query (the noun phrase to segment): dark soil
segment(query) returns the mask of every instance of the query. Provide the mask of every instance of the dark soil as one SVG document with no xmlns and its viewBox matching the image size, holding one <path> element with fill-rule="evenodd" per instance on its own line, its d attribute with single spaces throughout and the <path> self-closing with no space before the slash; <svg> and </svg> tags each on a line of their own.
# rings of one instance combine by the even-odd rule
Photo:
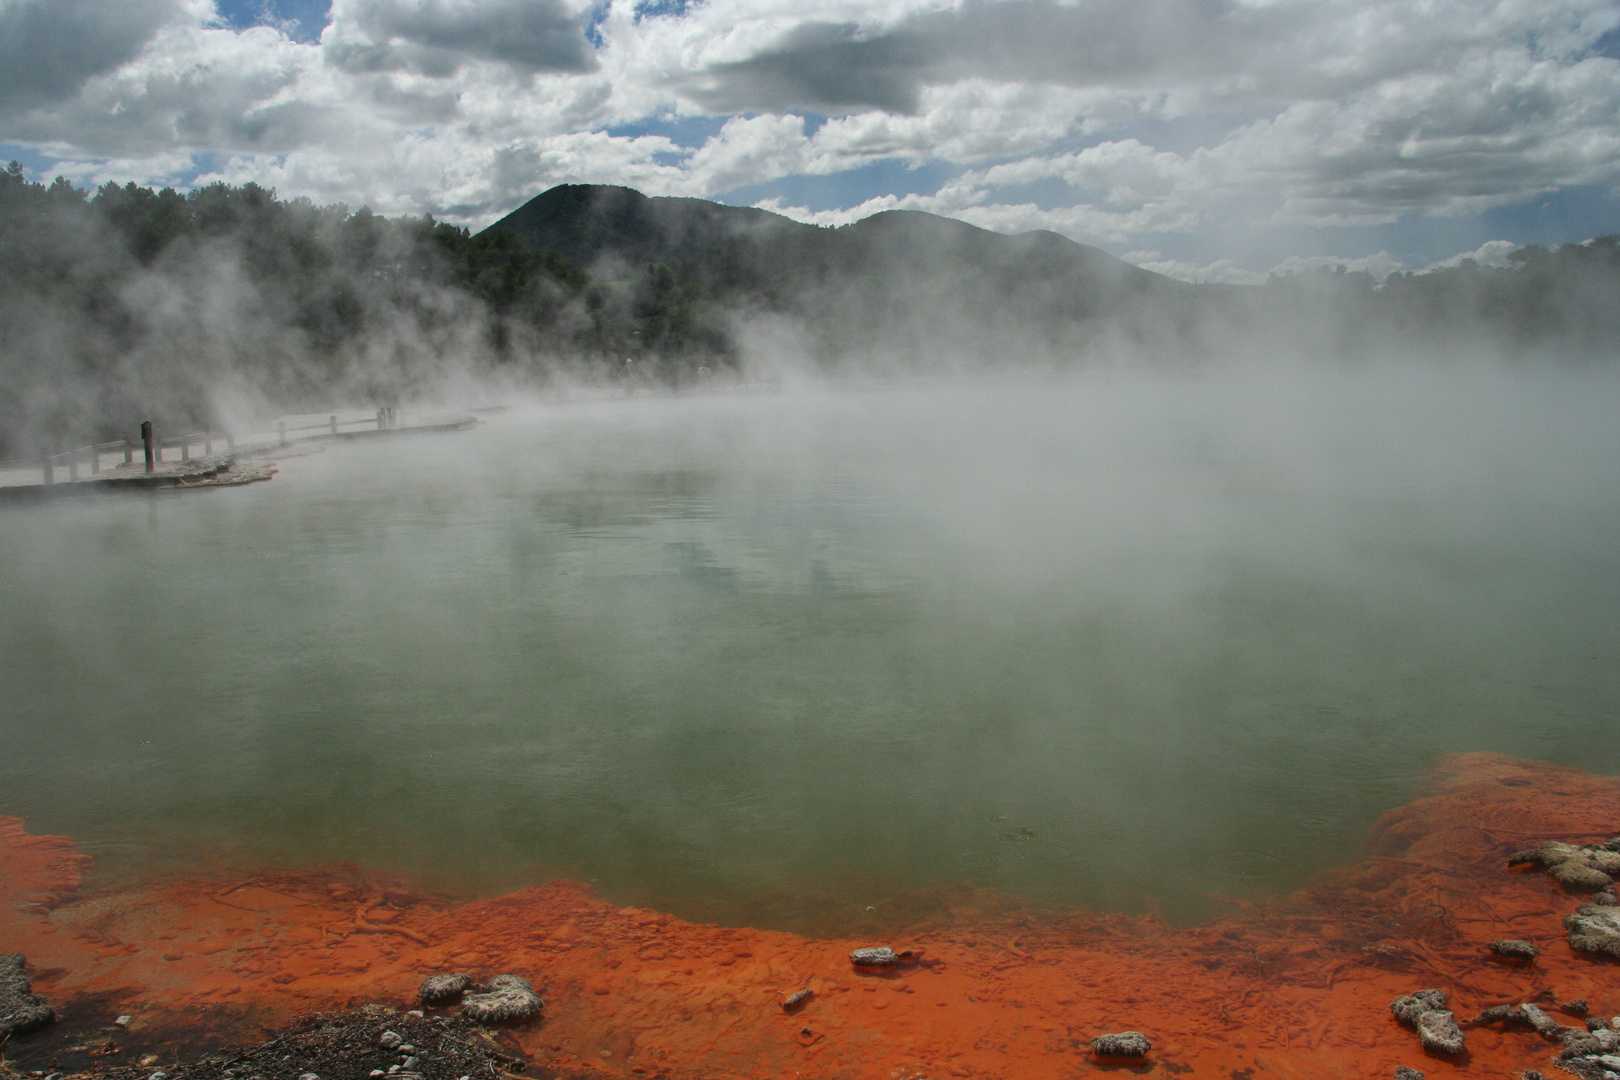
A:
<svg viewBox="0 0 1620 1080">
<path fill-rule="evenodd" d="M 459 1017 L 422 1016 L 375 1006 L 366 1006 L 349 1012 L 316 1014 L 296 1022 L 290 1030 L 255 1047 L 226 1049 L 183 1064 L 116 1065 L 72 1074 L 48 1074 L 42 1071 L 18 1072 L 0 1061 L 0 1078 L 59 1076 L 102 1080 L 226 1080 L 298 1080 L 310 1073 L 322 1080 L 369 1080 L 372 1071 L 401 1066 L 389 1079 L 422 1080 L 501 1080 L 523 1071 L 527 1065 L 515 1043 Z M 412 1055 L 385 1048 L 381 1037 L 386 1030 L 398 1034 L 401 1045 L 415 1048 Z M 407 1056 L 417 1058 L 414 1068 L 402 1068 Z"/>
</svg>

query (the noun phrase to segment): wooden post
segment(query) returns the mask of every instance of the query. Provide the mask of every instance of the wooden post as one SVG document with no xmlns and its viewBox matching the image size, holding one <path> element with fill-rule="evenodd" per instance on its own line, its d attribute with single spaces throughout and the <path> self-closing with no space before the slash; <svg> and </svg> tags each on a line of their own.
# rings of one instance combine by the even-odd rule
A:
<svg viewBox="0 0 1620 1080">
<path fill-rule="evenodd" d="M 183 436 L 182 445 L 182 460 L 189 460 L 190 438 L 191 438 L 189 433 Z"/>
<path fill-rule="evenodd" d="M 141 425 L 141 435 L 144 449 L 145 471 L 148 475 L 154 472 L 154 461 L 161 458 L 155 458 L 156 451 L 153 424 L 149 421 L 143 421 Z"/>
<path fill-rule="evenodd" d="M 279 441 L 281 445 L 285 446 L 287 441 L 286 436 L 286 423 L 284 419 L 278 422 Z"/>
<path fill-rule="evenodd" d="M 378 408 L 376 415 L 376 422 L 377 430 L 380 431 L 384 430 L 384 414 L 385 410 L 382 408 Z"/>
<path fill-rule="evenodd" d="M 41 450 L 41 457 L 43 472 L 43 483 L 47 485 L 54 485 L 54 468 L 50 451 L 46 448 Z"/>
<path fill-rule="evenodd" d="M 330 426 L 330 431 L 331 435 L 336 436 L 338 433 L 338 427 L 336 415 L 331 415 L 329 420 Z"/>
</svg>

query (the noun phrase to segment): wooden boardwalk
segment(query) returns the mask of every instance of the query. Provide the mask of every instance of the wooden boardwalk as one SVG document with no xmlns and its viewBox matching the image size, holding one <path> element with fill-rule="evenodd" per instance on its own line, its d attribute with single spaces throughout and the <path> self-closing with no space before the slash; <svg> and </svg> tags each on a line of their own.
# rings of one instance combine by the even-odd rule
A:
<svg viewBox="0 0 1620 1080">
<path fill-rule="evenodd" d="M 299 424 L 282 420 L 262 438 L 239 442 L 237 449 L 224 453 L 153 462 L 150 471 L 143 460 L 121 461 L 112 468 L 99 469 L 99 460 L 81 476 L 76 465 L 69 478 L 43 482 L 43 463 L 20 462 L 0 471 L 0 504 L 112 492 L 226 487 L 270 479 L 275 473 L 274 460 L 285 448 L 316 443 L 393 437 L 464 430 L 480 422 L 469 414 L 425 414 L 414 423 L 358 428 L 354 424 L 374 422 L 372 418 L 340 419 L 336 413 L 318 422 Z"/>
</svg>

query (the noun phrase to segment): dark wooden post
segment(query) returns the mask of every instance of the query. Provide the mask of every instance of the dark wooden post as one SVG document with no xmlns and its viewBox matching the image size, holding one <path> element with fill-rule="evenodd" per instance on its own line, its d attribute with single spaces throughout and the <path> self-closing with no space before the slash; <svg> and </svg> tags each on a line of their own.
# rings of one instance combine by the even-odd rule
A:
<svg viewBox="0 0 1620 1080">
<path fill-rule="evenodd" d="M 330 433 L 334 436 L 338 434 L 338 427 L 336 415 L 331 415 L 329 419 L 330 429 Z"/>
<path fill-rule="evenodd" d="M 54 468 L 50 451 L 46 448 L 41 450 L 41 456 L 43 475 L 43 483 L 47 485 L 54 484 Z"/>
<path fill-rule="evenodd" d="M 378 431 L 382 431 L 384 428 L 384 409 L 378 408 L 376 415 L 376 426 Z"/>
<path fill-rule="evenodd" d="M 149 421 L 143 421 L 141 425 L 141 434 L 144 450 L 145 470 L 148 475 L 154 472 L 155 450 L 154 441 L 155 443 L 153 424 Z"/>
</svg>

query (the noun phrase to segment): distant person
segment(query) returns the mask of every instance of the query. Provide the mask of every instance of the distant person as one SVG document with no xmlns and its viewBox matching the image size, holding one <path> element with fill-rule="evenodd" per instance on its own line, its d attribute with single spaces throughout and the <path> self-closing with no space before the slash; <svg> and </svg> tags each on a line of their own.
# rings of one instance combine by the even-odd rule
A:
<svg viewBox="0 0 1620 1080">
<path fill-rule="evenodd" d="M 632 358 L 626 358 L 621 368 L 621 377 L 624 382 L 627 396 L 633 392 L 633 386 L 636 376 Z"/>
</svg>

